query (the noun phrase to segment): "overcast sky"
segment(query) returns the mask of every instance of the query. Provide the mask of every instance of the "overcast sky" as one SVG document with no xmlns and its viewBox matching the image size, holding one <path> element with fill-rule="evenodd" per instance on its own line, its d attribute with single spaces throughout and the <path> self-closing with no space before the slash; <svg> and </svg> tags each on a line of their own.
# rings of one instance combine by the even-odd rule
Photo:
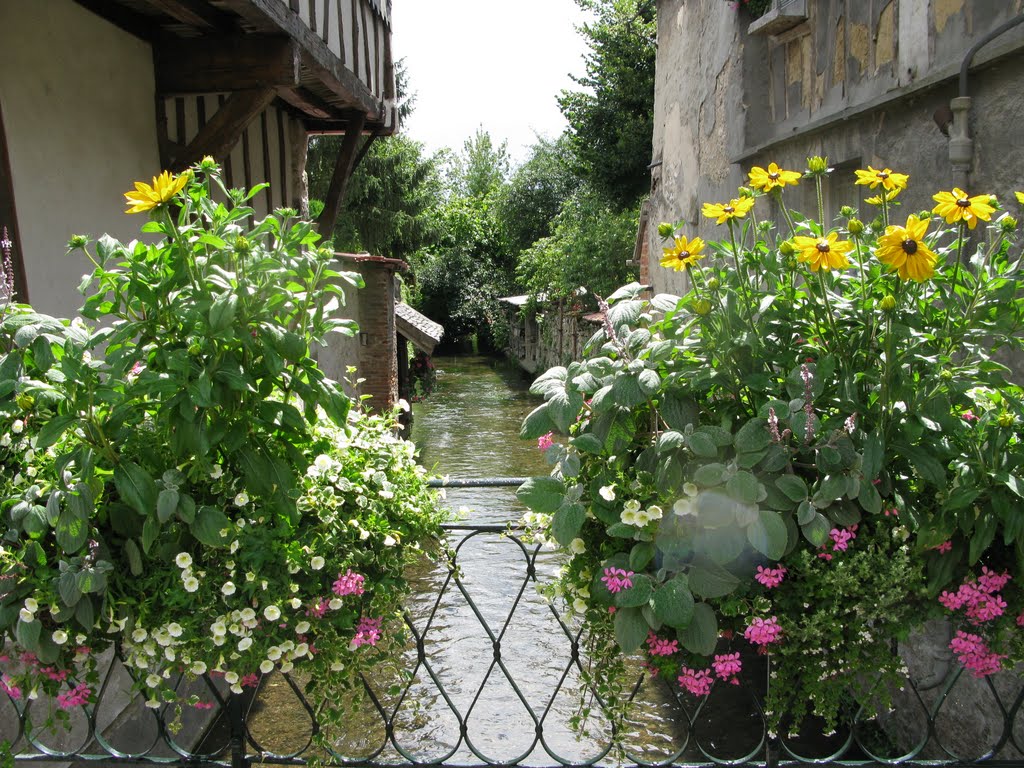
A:
<svg viewBox="0 0 1024 768">
<path fill-rule="evenodd" d="M 426 144 L 429 151 L 447 146 L 458 150 L 481 124 L 497 143 L 506 139 L 513 161 L 522 161 L 536 134 L 554 139 L 566 126 L 555 99 L 562 89 L 575 87 L 568 74 L 582 75 L 585 46 L 575 27 L 586 18 L 572 0 L 399 0 L 393 4 L 393 53 L 396 60 L 405 57 L 412 91 L 416 94 L 415 110 L 401 130 Z"/>
</svg>

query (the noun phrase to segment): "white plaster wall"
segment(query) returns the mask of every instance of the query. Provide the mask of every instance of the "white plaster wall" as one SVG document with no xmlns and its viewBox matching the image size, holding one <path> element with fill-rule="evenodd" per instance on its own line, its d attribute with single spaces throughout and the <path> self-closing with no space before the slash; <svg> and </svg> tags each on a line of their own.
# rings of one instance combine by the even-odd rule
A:
<svg viewBox="0 0 1024 768">
<path fill-rule="evenodd" d="M 148 181 L 160 171 L 156 135 L 152 54 L 149 46 L 68 0 L 0 1 L 0 101 L 11 160 L 16 204 L 30 299 L 39 311 L 62 316 L 73 315 L 82 302 L 77 290 L 81 275 L 92 268 L 83 255 L 67 256 L 65 247 L 70 234 L 98 236 L 106 232 L 125 241 L 137 237 L 146 215 L 125 216 L 124 193 L 139 179 Z"/>
</svg>

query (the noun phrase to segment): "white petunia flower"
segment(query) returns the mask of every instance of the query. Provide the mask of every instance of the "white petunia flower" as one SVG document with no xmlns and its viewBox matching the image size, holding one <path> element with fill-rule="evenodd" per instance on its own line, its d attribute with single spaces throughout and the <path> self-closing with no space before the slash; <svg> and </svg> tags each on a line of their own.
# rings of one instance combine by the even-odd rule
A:
<svg viewBox="0 0 1024 768">
<path fill-rule="evenodd" d="M 228 596 L 232 595 L 236 592 L 236 588 L 232 581 L 227 581 L 221 586 L 221 591 L 223 595 Z"/>
<path fill-rule="evenodd" d="M 178 567 L 183 569 L 191 566 L 193 562 L 191 555 L 185 552 L 180 552 L 175 558 L 175 562 Z"/>
<path fill-rule="evenodd" d="M 133 642 L 137 643 L 141 643 L 145 641 L 148 637 L 148 631 L 140 627 L 133 630 L 131 637 Z"/>
<path fill-rule="evenodd" d="M 11 426 L 11 431 L 16 434 L 21 434 L 24 430 L 24 422 L 19 419 L 15 420 Z"/>
<path fill-rule="evenodd" d="M 193 593 L 197 591 L 199 586 L 199 582 L 193 575 L 192 577 L 188 577 L 183 580 L 183 588 L 188 592 Z"/>
<path fill-rule="evenodd" d="M 615 488 L 614 484 L 611 485 L 600 487 L 599 494 L 603 499 L 607 501 L 611 501 L 615 500 L 616 496 L 614 488 Z"/>
<path fill-rule="evenodd" d="M 223 469 L 221 464 L 215 465 L 210 473 L 210 477 L 215 480 L 221 478 L 223 475 Z"/>
<path fill-rule="evenodd" d="M 207 671 L 207 667 L 206 663 L 200 660 L 192 663 L 190 670 L 194 675 L 202 675 Z"/>
<path fill-rule="evenodd" d="M 570 543 L 568 549 L 573 554 L 581 554 L 585 552 L 586 548 L 585 544 L 581 538 L 574 538 Z"/>
<path fill-rule="evenodd" d="M 275 621 L 280 618 L 281 612 L 279 608 L 275 605 L 270 605 L 265 608 L 263 613 L 266 619 L 270 621 Z"/>
<path fill-rule="evenodd" d="M 312 569 L 318 571 L 322 569 L 325 565 L 325 559 L 321 556 L 315 556 L 310 560 L 310 565 Z"/>
<path fill-rule="evenodd" d="M 23 604 L 25 609 L 33 614 L 38 611 L 39 606 L 37 600 L 31 597 L 25 599 Z"/>
<path fill-rule="evenodd" d="M 175 622 L 171 622 L 166 628 L 167 634 L 174 638 L 180 637 L 183 632 L 183 628 L 179 623 Z"/>
<path fill-rule="evenodd" d="M 661 507 L 657 505 L 652 505 L 647 508 L 646 513 L 647 520 L 658 520 L 662 519 L 663 515 L 663 511 Z"/>
<path fill-rule="evenodd" d="M 673 511 L 676 516 L 688 516 L 696 514 L 695 505 L 691 498 L 679 498 L 673 505 Z"/>
<path fill-rule="evenodd" d="M 280 648 L 276 646 L 271 646 L 267 651 L 267 659 L 271 661 L 276 661 L 280 659 L 282 655 L 282 652 Z"/>
<path fill-rule="evenodd" d="M 269 660 L 265 660 L 261 662 L 259 668 L 262 674 L 268 674 L 273 671 L 275 666 L 273 662 Z"/>
<path fill-rule="evenodd" d="M 390 535 L 386 535 L 384 541 L 384 546 L 388 547 L 392 547 L 397 544 L 397 540 Z"/>
<path fill-rule="evenodd" d="M 300 621 L 295 627 L 296 634 L 302 635 L 308 632 L 310 628 L 310 623 L 307 621 Z"/>
<path fill-rule="evenodd" d="M 240 680 L 238 673 L 233 671 L 229 671 L 224 674 L 224 680 L 229 684 L 236 684 Z"/>
<path fill-rule="evenodd" d="M 250 498 L 246 492 L 242 491 L 237 494 L 234 498 L 234 504 L 239 507 L 243 507 L 250 502 Z"/>
<path fill-rule="evenodd" d="M 237 647 L 239 651 L 244 651 L 251 647 L 253 643 L 252 637 L 244 637 L 238 642 Z"/>
<path fill-rule="evenodd" d="M 161 683 L 161 679 L 159 675 L 153 674 L 151 673 L 146 677 L 145 682 L 148 687 L 153 688 L 158 687 Z"/>
<path fill-rule="evenodd" d="M 62 645 L 66 643 L 68 639 L 68 634 L 64 631 L 58 629 L 52 633 L 52 639 L 54 643 L 58 645 Z"/>
</svg>

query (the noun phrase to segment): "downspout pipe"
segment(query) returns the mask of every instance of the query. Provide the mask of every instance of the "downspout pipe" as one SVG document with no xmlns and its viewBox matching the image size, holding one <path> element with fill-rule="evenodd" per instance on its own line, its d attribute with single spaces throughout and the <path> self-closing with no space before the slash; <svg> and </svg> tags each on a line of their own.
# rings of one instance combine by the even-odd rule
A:
<svg viewBox="0 0 1024 768">
<path fill-rule="evenodd" d="M 991 31 L 979 40 L 968 50 L 961 64 L 958 96 L 952 99 L 950 106 L 954 118 L 950 129 L 949 156 L 952 169 L 954 186 L 968 191 L 971 170 L 973 166 L 974 148 L 969 126 L 969 116 L 972 100 L 969 94 L 968 83 L 969 70 L 975 56 L 980 49 L 1002 35 L 1024 22 L 1024 12 Z"/>
</svg>

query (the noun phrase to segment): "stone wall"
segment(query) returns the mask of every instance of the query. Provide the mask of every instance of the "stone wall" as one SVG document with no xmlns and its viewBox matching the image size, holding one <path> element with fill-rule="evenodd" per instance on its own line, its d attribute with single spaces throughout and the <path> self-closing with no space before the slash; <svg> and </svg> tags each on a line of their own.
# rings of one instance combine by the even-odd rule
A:
<svg viewBox="0 0 1024 768">
<path fill-rule="evenodd" d="M 911 174 L 911 186 L 902 198 L 906 211 L 932 207 L 931 194 L 961 183 L 950 161 L 949 142 L 933 118 L 957 95 L 957 76 L 966 51 L 982 36 L 1024 11 L 1024 0 L 806 0 L 806 20 L 777 35 L 749 35 L 749 18 L 719 0 L 660 0 L 655 108 L 654 162 L 650 239 L 651 281 L 656 291 L 682 292 L 682 276 L 656 266 L 662 245 L 655 229 L 659 221 L 682 222 L 690 234 L 716 238 L 715 225 L 700 218 L 700 205 L 706 201 L 721 202 L 734 196 L 750 167 L 774 161 L 786 168 L 802 170 L 809 155 L 826 155 L 835 169 L 826 192 L 829 215 L 845 204 L 859 205 L 859 191 L 852 188 L 854 168 L 888 166 Z M 1019 142 L 1019 115 L 1024 107 L 1023 25 L 992 41 L 976 55 L 969 79 L 971 103 L 969 129 L 975 144 L 968 191 L 1008 194 L 1024 185 L 1024 143 Z M 807 185 L 789 198 L 795 208 L 809 209 L 813 192 Z"/>
</svg>

